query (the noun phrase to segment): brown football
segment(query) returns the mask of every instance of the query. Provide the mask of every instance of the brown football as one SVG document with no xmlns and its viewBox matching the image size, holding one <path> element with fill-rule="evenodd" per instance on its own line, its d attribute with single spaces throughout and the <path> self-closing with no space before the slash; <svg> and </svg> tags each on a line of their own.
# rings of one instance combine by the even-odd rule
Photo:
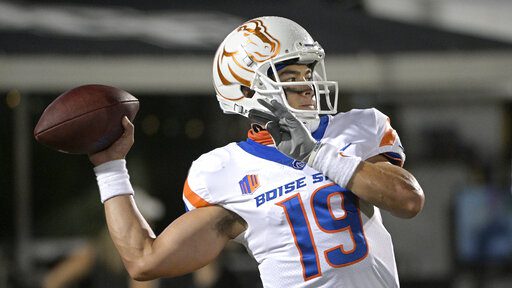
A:
<svg viewBox="0 0 512 288">
<path fill-rule="evenodd" d="M 109 86 L 93 84 L 76 87 L 67 91 L 56 98 L 43 112 L 34 130 L 34 135 L 37 141 L 49 147 L 62 152 L 74 154 L 91 154 L 107 148 L 121 136 L 124 130 L 121 121 L 125 115 L 133 122 L 139 108 L 139 100 L 129 93 L 121 89 Z"/>
</svg>

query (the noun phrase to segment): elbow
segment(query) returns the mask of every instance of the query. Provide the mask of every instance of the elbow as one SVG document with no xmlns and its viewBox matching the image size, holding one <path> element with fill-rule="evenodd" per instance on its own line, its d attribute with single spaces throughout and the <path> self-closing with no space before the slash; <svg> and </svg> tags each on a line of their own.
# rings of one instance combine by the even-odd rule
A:
<svg viewBox="0 0 512 288">
<path fill-rule="evenodd" d="M 404 185 L 400 188 L 402 192 L 400 194 L 404 196 L 400 201 L 400 206 L 396 214 L 399 217 L 407 219 L 410 219 L 416 216 L 422 211 L 424 204 L 425 199 L 423 191 L 416 181 L 415 185 Z"/>
<path fill-rule="evenodd" d="M 128 273 L 133 280 L 140 281 L 147 281 L 156 279 L 158 277 L 155 273 L 153 268 L 145 261 L 143 260 L 138 260 L 140 261 L 133 262 L 126 265 L 126 268 Z"/>
<path fill-rule="evenodd" d="M 422 211 L 424 203 L 424 196 L 422 195 L 417 195 L 416 197 L 412 197 L 413 199 L 408 200 L 406 204 L 404 205 L 404 209 L 402 218 L 410 219 L 416 216 Z"/>
</svg>

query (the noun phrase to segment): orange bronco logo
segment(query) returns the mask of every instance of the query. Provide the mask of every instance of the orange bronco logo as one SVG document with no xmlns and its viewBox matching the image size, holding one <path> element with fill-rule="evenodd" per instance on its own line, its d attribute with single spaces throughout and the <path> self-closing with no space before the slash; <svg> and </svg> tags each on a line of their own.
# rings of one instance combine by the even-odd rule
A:
<svg viewBox="0 0 512 288">
<path fill-rule="evenodd" d="M 222 84 L 229 85 L 234 82 L 238 82 L 250 88 L 250 78 L 251 80 L 255 71 L 249 67 L 255 62 L 260 63 L 266 61 L 274 57 L 279 53 L 280 47 L 280 42 L 266 31 L 268 30 L 261 20 L 251 20 L 240 26 L 234 33 L 233 37 L 236 41 L 227 41 L 224 45 L 222 54 L 217 58 L 217 70 Z M 230 45 L 237 45 L 231 48 Z"/>
</svg>

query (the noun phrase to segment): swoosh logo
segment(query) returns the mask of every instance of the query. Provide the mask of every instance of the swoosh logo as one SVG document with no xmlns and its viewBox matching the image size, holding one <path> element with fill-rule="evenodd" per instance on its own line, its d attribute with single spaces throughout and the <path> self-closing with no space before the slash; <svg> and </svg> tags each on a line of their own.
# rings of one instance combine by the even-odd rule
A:
<svg viewBox="0 0 512 288">
<path fill-rule="evenodd" d="M 352 142 L 348 144 L 339 150 L 339 155 L 343 157 L 351 157 L 349 156 L 344 154 L 344 151 L 353 144 Z"/>
</svg>

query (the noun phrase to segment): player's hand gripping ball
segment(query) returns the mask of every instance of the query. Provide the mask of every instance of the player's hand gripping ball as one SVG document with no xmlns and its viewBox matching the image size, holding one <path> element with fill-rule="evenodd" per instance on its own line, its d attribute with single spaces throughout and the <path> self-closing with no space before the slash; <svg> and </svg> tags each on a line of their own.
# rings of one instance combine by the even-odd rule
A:
<svg viewBox="0 0 512 288">
<path fill-rule="evenodd" d="M 127 92 L 114 87 L 92 84 L 77 87 L 63 93 L 46 108 L 40 118 L 34 130 L 34 135 L 37 141 L 49 147 L 62 152 L 74 154 L 91 154 L 105 149 L 118 139 L 124 131 L 121 120 L 125 115 L 133 122 L 139 108 L 139 100 Z"/>
</svg>

